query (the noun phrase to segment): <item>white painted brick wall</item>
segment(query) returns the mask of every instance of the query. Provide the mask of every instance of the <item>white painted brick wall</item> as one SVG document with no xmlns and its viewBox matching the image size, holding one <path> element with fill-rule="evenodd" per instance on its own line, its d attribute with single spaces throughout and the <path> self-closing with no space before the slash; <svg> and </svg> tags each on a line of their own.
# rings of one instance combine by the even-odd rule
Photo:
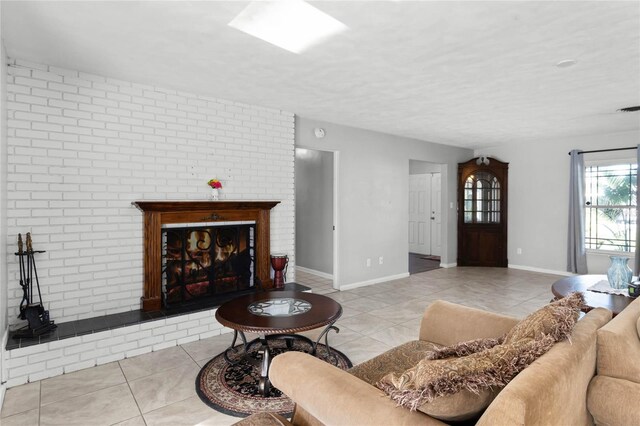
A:
<svg viewBox="0 0 640 426">
<path fill-rule="evenodd" d="M 123 359 L 230 332 L 231 330 L 220 325 L 215 319 L 215 309 L 166 319 L 161 319 L 144 323 L 22 348 L 14 349 L 7 352 L 8 376 L 7 387 L 15 386 Z M 190 324 L 190 328 L 178 327 L 184 324 Z M 178 334 L 183 337 L 179 340 Z"/>
<path fill-rule="evenodd" d="M 206 199 L 209 192 L 206 183 L 213 176 L 224 182 L 223 197 L 227 199 L 273 199 L 283 201 L 271 212 L 271 251 L 288 253 L 290 258 L 289 281 L 294 277 L 294 115 L 287 112 L 133 83 L 11 59 L 8 71 L 8 190 L 9 316 L 12 325 L 17 323 L 18 306 L 22 296 L 18 281 L 18 268 L 15 256 L 17 233 L 32 232 L 35 249 L 48 251 L 36 257 L 45 305 L 57 322 L 100 316 L 139 308 L 139 299 L 142 294 L 142 215 L 130 202 L 145 199 Z M 185 337 L 175 329 L 174 339 L 184 341 Z"/>
</svg>

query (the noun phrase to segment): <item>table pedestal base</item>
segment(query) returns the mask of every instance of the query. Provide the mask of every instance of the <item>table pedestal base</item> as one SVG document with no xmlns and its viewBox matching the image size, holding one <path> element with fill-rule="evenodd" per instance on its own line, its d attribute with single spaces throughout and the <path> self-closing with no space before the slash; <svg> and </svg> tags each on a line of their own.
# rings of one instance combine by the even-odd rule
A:
<svg viewBox="0 0 640 426">
<path fill-rule="evenodd" d="M 284 340 L 288 349 L 292 349 L 294 340 L 301 340 L 310 345 L 311 350 L 310 354 L 316 356 L 318 344 L 324 336 L 324 343 L 327 349 L 328 359 L 335 365 L 338 359 L 332 352 L 328 342 L 328 333 L 332 330 L 339 334 L 339 328 L 334 325 L 335 321 L 326 326 L 315 342 L 305 336 L 297 334 L 260 334 L 258 338 L 248 342 L 243 331 L 234 330 L 234 336 L 231 345 L 223 354 L 225 361 L 232 365 L 238 363 L 229 357 L 229 353 L 238 351 L 235 347 L 238 336 L 241 338 L 244 352 L 242 357 L 247 357 L 252 346 L 259 344 L 258 353 L 261 357 L 261 367 L 259 385 L 259 391 L 264 396 L 268 396 L 271 386 L 268 376 L 269 369 L 272 358 L 271 350 L 268 343 L 271 340 Z"/>
</svg>

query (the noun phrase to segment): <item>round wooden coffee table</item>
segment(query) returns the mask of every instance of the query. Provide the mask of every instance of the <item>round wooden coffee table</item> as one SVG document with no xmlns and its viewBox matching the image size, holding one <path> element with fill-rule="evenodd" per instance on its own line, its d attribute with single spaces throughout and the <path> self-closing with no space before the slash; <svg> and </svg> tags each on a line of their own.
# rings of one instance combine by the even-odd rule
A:
<svg viewBox="0 0 640 426">
<path fill-rule="evenodd" d="M 328 297 L 321 295 L 296 291 L 272 290 L 244 295 L 223 304 L 216 311 L 215 317 L 221 324 L 234 330 L 234 336 L 230 347 L 226 350 L 224 355 L 227 362 L 234 363 L 228 355 L 231 351 L 235 351 L 235 345 L 238 335 L 242 338 L 245 356 L 253 344 L 259 344 L 259 352 L 262 356 L 259 389 L 263 395 L 267 395 L 270 387 L 268 372 L 271 359 L 271 352 L 268 344 L 268 340 L 284 340 L 290 349 L 294 339 L 299 339 L 309 343 L 311 350 L 311 354 L 315 355 L 318 344 L 323 337 L 330 356 L 331 349 L 328 343 L 328 332 L 332 330 L 339 332 L 338 328 L 333 325 L 342 314 L 342 308 L 340 304 Z M 297 333 L 319 328 L 324 326 L 325 328 L 315 342 Z M 245 332 L 257 333 L 259 337 L 247 343 Z"/>
<path fill-rule="evenodd" d="M 564 297 L 569 294 L 576 291 L 580 292 L 584 295 L 585 303 L 587 307 L 586 311 L 599 307 L 609 309 L 615 316 L 628 306 L 635 299 L 623 296 L 591 291 L 587 291 L 588 288 L 602 280 L 607 280 L 607 275 L 577 275 L 564 278 L 555 282 L 552 286 L 552 292 L 556 298 Z"/>
</svg>

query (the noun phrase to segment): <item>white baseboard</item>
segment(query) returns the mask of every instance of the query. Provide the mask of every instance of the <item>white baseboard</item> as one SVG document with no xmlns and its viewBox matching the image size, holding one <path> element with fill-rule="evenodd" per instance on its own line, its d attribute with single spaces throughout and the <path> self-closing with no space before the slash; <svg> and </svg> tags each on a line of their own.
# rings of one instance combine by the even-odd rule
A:
<svg viewBox="0 0 640 426">
<path fill-rule="evenodd" d="M 404 273 L 395 275 L 382 277 L 370 280 L 353 283 L 340 286 L 339 290 L 342 291 L 349 290 L 370 285 L 381 283 L 385 282 L 404 278 L 409 277 L 409 273 L 408 272 Z"/>
<path fill-rule="evenodd" d="M 333 275 L 323 272 L 303 267 L 296 265 L 296 270 L 298 270 L 302 272 L 314 275 L 323 278 L 329 279 L 333 279 Z"/>
<path fill-rule="evenodd" d="M 5 349 L 8 341 L 9 331 L 8 326 L 4 332 L 2 340 L 2 346 L 0 349 L 0 357 L 4 357 L 0 363 L 2 367 L 0 371 L 0 407 L 4 406 L 3 405 L 4 399 L 6 391 L 6 383 L 5 379 L 6 363 L 7 360 L 4 358 L 6 353 Z"/>
<path fill-rule="evenodd" d="M 515 269 L 523 270 L 542 273 L 557 275 L 565 276 L 569 276 L 576 275 L 566 271 L 562 271 L 552 270 L 521 265 L 508 264 L 508 268 Z"/>
<path fill-rule="evenodd" d="M 450 268 L 457 267 L 457 262 L 453 262 L 455 263 L 446 263 L 448 264 L 442 263 L 441 262 L 440 267 L 445 268 Z"/>
</svg>

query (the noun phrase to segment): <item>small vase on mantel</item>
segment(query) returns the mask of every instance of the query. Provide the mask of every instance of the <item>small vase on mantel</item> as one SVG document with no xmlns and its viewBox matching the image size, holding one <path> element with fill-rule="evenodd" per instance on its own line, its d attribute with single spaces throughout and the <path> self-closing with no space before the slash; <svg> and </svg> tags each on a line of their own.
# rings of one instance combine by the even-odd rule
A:
<svg viewBox="0 0 640 426">
<path fill-rule="evenodd" d="M 610 256 L 611 264 L 607 272 L 608 281 L 610 286 L 615 289 L 627 289 L 632 279 L 632 270 L 629 268 L 628 263 L 629 258 L 621 256 Z"/>
<path fill-rule="evenodd" d="M 209 197 L 211 201 L 218 201 L 219 199 L 219 190 L 216 188 L 211 188 L 211 192 Z"/>
</svg>

